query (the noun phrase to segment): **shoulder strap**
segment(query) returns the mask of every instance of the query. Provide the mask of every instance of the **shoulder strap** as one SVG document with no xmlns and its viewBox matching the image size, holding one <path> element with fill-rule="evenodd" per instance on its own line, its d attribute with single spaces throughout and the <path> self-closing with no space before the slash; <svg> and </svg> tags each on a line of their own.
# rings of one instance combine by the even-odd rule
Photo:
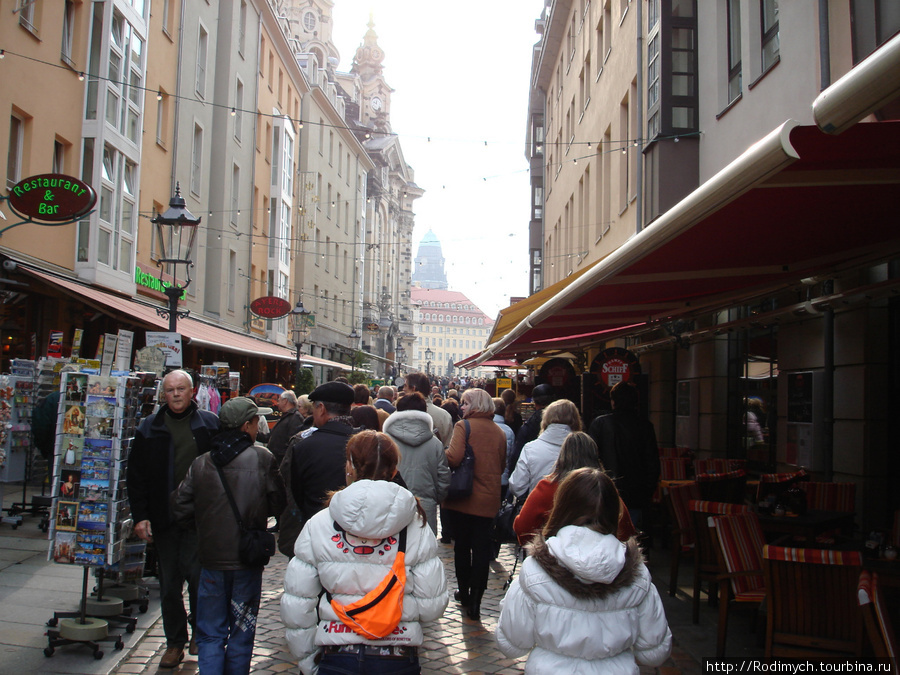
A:
<svg viewBox="0 0 900 675">
<path fill-rule="evenodd" d="M 470 428 L 470 422 L 468 419 L 464 419 L 464 424 L 466 431 L 466 441 L 468 444 L 468 440 L 470 435 L 471 426 Z"/>
<path fill-rule="evenodd" d="M 216 464 L 216 468 L 221 480 L 226 495 L 228 499 L 238 524 L 240 529 L 243 530 L 244 528 L 240 514 L 232 494 L 228 483 L 220 466 Z"/>
</svg>

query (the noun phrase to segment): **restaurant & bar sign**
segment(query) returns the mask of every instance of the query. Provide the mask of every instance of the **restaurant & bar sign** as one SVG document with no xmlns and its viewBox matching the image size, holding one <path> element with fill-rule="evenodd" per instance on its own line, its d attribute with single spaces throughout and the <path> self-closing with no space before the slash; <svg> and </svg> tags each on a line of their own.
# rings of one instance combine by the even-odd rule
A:
<svg viewBox="0 0 900 675">
<path fill-rule="evenodd" d="M 76 178 L 62 174 L 42 174 L 29 177 L 15 184 L 9 191 L 8 201 L 11 208 L 20 216 L 34 220 L 55 223 L 75 220 L 90 212 L 96 203 L 97 195 L 89 185 Z"/>
</svg>

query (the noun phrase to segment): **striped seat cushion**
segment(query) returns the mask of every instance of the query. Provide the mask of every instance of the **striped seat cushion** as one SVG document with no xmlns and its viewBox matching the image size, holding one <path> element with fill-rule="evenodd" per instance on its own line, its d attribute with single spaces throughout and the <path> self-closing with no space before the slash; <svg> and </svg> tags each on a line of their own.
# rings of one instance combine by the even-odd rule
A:
<svg viewBox="0 0 900 675">
<path fill-rule="evenodd" d="M 713 521 L 720 549 L 723 555 L 726 571 L 730 574 L 757 571 L 761 574 L 738 576 L 731 578 L 732 589 L 736 600 L 750 600 L 765 593 L 765 584 L 762 572 L 762 549 L 764 545 L 764 537 L 757 516 L 751 512 L 749 513 L 714 516 Z"/>
<path fill-rule="evenodd" d="M 746 472 L 742 469 L 734 471 L 730 471 L 719 473 L 699 473 L 695 476 L 695 480 L 699 482 L 711 482 L 723 480 L 737 479 L 746 475 Z"/>
<path fill-rule="evenodd" d="M 857 551 L 841 551 L 824 549 L 801 548 L 766 545 L 763 549 L 763 558 L 766 559 L 825 565 L 845 565 L 858 566 L 862 564 L 861 554 Z"/>
<path fill-rule="evenodd" d="M 676 522 L 676 526 L 681 533 L 681 543 L 684 548 L 695 544 L 695 536 L 688 504 L 700 497 L 698 486 L 694 483 L 684 485 L 672 486 L 668 490 L 673 515 Z"/>
<path fill-rule="evenodd" d="M 839 511 L 850 513 L 855 512 L 856 484 L 851 482 L 806 482 L 798 484 L 806 493 L 807 508 L 817 510 Z"/>
<path fill-rule="evenodd" d="M 691 500 L 687 506 L 689 511 L 719 515 L 742 513 L 750 513 L 749 506 L 729 503 L 700 500 Z"/>
<path fill-rule="evenodd" d="M 660 458 L 660 479 L 665 480 L 684 480 L 689 478 L 690 459 L 686 458 Z"/>
<path fill-rule="evenodd" d="M 872 603 L 876 620 L 890 659 L 897 659 L 899 655 L 894 631 L 880 587 L 877 573 L 863 570 L 860 575 L 858 589 L 858 600 L 860 607 Z"/>
</svg>

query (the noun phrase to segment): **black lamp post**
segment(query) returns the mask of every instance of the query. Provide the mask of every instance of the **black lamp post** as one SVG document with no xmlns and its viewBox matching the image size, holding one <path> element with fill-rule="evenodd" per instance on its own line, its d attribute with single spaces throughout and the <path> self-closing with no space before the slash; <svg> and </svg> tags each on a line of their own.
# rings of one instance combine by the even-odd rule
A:
<svg viewBox="0 0 900 675">
<path fill-rule="evenodd" d="M 302 301 L 298 299 L 297 305 L 290 311 L 290 317 L 292 333 L 292 337 L 296 350 L 295 373 L 295 383 L 299 385 L 300 363 L 300 352 L 303 341 L 310 335 L 310 317 L 312 313 L 308 310 L 304 308 Z"/>
<path fill-rule="evenodd" d="M 405 350 L 402 345 L 399 345 L 396 350 L 396 358 L 398 375 L 402 375 L 402 362 L 405 357 Z"/>
<path fill-rule="evenodd" d="M 190 270 L 193 265 L 191 257 L 198 227 L 202 218 L 195 218 L 186 207 L 184 198 L 180 195 L 180 184 L 176 183 L 175 194 L 171 199 L 167 210 L 151 219 L 156 228 L 159 253 L 157 264 L 160 268 L 160 280 L 164 287 L 164 291 L 168 299 L 167 309 L 157 309 L 158 316 L 169 318 L 169 332 L 176 332 L 178 318 L 188 316 L 189 310 L 178 311 L 178 301 L 191 282 Z M 185 266 L 185 283 L 179 287 L 177 280 L 177 266 L 180 264 Z M 163 265 L 171 265 L 171 284 L 164 280 Z"/>
<path fill-rule="evenodd" d="M 351 361 L 351 373 L 355 372 L 355 368 L 359 349 L 359 341 L 361 337 L 354 327 L 348 337 L 350 341 L 352 350 Z"/>
<path fill-rule="evenodd" d="M 427 361 L 426 368 L 426 374 L 430 376 L 430 372 L 431 362 L 434 357 L 434 352 L 430 348 L 426 348 L 424 355 Z"/>
</svg>

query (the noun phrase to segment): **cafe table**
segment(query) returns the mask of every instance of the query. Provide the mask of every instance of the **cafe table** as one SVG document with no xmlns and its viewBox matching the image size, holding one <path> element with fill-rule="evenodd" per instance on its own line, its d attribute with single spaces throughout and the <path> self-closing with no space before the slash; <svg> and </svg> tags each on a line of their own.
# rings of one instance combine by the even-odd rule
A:
<svg viewBox="0 0 900 675">
<path fill-rule="evenodd" d="M 809 542 L 814 542 L 817 535 L 827 532 L 852 527 L 855 514 L 841 511 L 809 510 L 802 514 L 789 514 L 777 515 L 769 513 L 758 513 L 761 528 L 766 534 L 781 535 L 785 534 Z"/>
</svg>

